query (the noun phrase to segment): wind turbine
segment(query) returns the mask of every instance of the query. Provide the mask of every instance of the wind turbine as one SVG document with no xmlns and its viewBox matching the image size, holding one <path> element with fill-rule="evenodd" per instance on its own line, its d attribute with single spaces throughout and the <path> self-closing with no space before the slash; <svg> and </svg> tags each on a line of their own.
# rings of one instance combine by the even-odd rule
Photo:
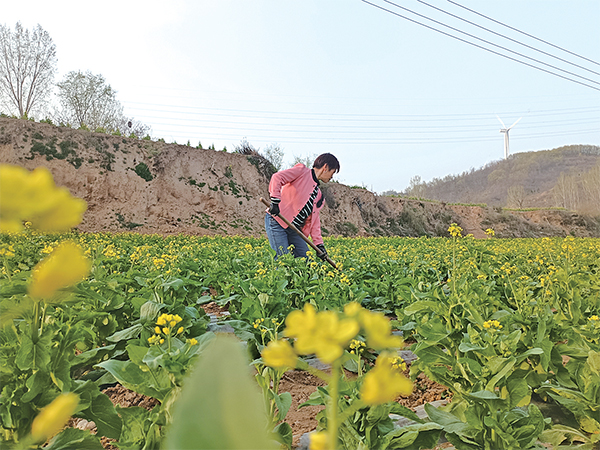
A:
<svg viewBox="0 0 600 450">
<path fill-rule="evenodd" d="M 504 158 L 507 159 L 509 155 L 509 130 L 513 128 L 522 118 L 522 117 L 518 119 L 514 124 L 507 128 L 500 118 L 497 116 L 498 120 L 499 120 L 503 127 L 499 132 L 504 133 Z"/>
</svg>

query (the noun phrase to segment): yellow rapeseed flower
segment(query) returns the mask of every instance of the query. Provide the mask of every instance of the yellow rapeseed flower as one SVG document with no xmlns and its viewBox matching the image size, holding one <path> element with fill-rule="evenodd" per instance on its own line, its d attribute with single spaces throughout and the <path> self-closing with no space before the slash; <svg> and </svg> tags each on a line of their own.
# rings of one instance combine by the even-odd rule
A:
<svg viewBox="0 0 600 450">
<path fill-rule="evenodd" d="M 359 340 L 354 339 L 349 343 L 350 353 L 355 354 L 360 354 L 365 348 L 366 347 L 365 343 Z"/>
<path fill-rule="evenodd" d="M 363 309 L 361 305 L 359 303 L 355 302 L 351 302 L 351 303 L 346 304 L 344 308 L 344 312 L 347 317 L 356 317 Z"/>
<path fill-rule="evenodd" d="M 463 229 L 455 223 L 452 223 L 450 227 L 449 226 L 448 231 L 452 237 L 461 237 Z"/>
<path fill-rule="evenodd" d="M 329 450 L 328 439 L 327 433 L 324 430 L 319 432 L 314 432 L 310 434 L 309 450 Z"/>
<path fill-rule="evenodd" d="M 367 339 L 367 345 L 375 350 L 379 350 L 387 348 L 397 348 L 401 346 L 403 341 L 400 336 L 391 335 L 391 322 L 382 313 L 369 311 L 370 310 L 363 309 L 358 316 L 361 325 L 365 331 Z"/>
<path fill-rule="evenodd" d="M 74 412 L 79 402 L 78 394 L 70 393 L 60 395 L 49 404 L 41 410 L 34 420 L 32 424 L 31 434 L 34 442 L 41 442 L 45 441 L 61 430 Z"/>
<path fill-rule="evenodd" d="M 31 227 L 44 231 L 65 231 L 80 223 L 87 206 L 86 201 L 72 196 L 66 188 L 56 187 L 51 174 L 45 167 L 39 167 L 31 172 L 21 167 L 3 164 L 0 167 L 0 194 L 2 198 L 0 209 L 0 231 L 21 232 L 23 228 L 22 222 L 26 220 L 31 222 Z"/>
<path fill-rule="evenodd" d="M 263 361 L 267 366 L 275 368 L 295 368 L 297 361 L 297 356 L 288 340 L 276 340 L 274 341 L 270 341 L 266 347 L 263 350 L 261 354 Z"/>
<path fill-rule="evenodd" d="M 495 320 L 489 320 L 483 323 L 483 327 L 487 329 L 500 329 L 503 327 L 502 326 L 499 321 Z"/>
<path fill-rule="evenodd" d="M 88 275 L 91 267 L 89 260 L 84 255 L 80 247 L 73 243 L 68 241 L 60 244 L 51 254 L 36 265 L 33 271 L 31 283 L 28 288 L 29 295 L 35 299 L 40 299 L 49 300 L 53 297 L 57 290 L 73 285 L 82 280 Z"/>
<path fill-rule="evenodd" d="M 315 353 L 320 360 L 326 363 L 331 363 L 341 356 L 347 344 L 358 332 L 360 327 L 357 321 L 353 319 L 340 319 L 335 311 L 325 311 L 317 313 L 313 305 L 306 303 L 303 311 L 299 310 L 292 311 L 286 319 L 285 335 L 296 339 L 295 348 L 299 354 L 310 354 Z"/>
<path fill-rule="evenodd" d="M 380 354 L 376 361 L 375 367 L 366 374 L 363 383 L 360 388 L 360 395 L 362 400 L 368 405 L 373 405 L 385 403 L 394 400 L 399 394 L 408 395 L 412 392 L 413 385 L 411 381 L 402 375 L 399 370 L 395 369 L 392 365 L 394 358 L 387 354 Z"/>
</svg>

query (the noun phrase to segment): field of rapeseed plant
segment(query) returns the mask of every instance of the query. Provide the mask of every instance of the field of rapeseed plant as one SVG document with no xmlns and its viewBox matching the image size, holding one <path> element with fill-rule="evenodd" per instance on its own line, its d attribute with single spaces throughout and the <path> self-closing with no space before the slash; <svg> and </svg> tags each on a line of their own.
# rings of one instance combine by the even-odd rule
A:
<svg viewBox="0 0 600 450">
<path fill-rule="evenodd" d="M 327 238 L 328 253 L 341 270 L 334 270 L 311 255 L 307 261 L 285 256 L 275 261 L 266 239 L 230 236 L 204 237 L 69 232 L 79 221 L 86 206 L 55 186 L 47 174 L 3 167 L 0 248 L 0 420 L 3 444 L 17 448 L 36 448 L 49 440 L 48 448 L 101 448 L 98 438 L 82 430 L 68 428 L 56 435 L 65 421 L 46 418 L 77 416 L 97 423 L 98 435 L 116 439 L 122 448 L 183 448 L 246 447 L 255 441 L 258 448 L 272 448 L 273 439 L 289 447 L 292 433 L 284 419 L 291 400 L 276 387 L 284 372 L 295 367 L 309 370 L 304 357 L 314 354 L 333 370 L 318 374 L 328 382 L 308 403 L 326 405 L 310 448 L 432 448 L 442 433 L 457 448 L 542 448 L 540 442 L 592 448 L 600 441 L 600 239 L 504 239 L 463 237 L 460 227 L 451 225 L 447 238 Z M 402 345 L 399 330 L 418 358 L 410 367 L 413 378 L 422 372 L 451 391 L 453 400 L 444 408 L 425 407 L 429 417 L 424 421 L 392 400 L 400 393 L 410 391 L 411 383 L 402 376 L 395 350 Z M 255 369 L 255 380 L 264 395 L 255 398 L 242 389 L 230 402 L 210 403 L 212 392 L 197 385 L 210 383 L 246 386 L 239 378 L 250 361 Z M 211 301 L 229 309 L 227 321 L 246 345 L 243 352 L 208 330 L 209 319 L 200 306 Z M 160 402 L 151 412 L 141 408 L 115 408 L 100 388 L 117 383 Z M 228 441 L 225 422 L 234 418 L 243 440 Z M 396 428 L 388 414 L 401 414 L 417 422 L 409 427 Z M 361 374 L 354 380 L 345 379 L 341 367 Z M 245 394 L 260 406 L 239 407 Z M 211 411 L 203 410 L 200 404 L 213 404 Z M 22 188 L 10 191 L 13 181 Z M 9 191 L 14 202 L 4 202 Z M 560 413 L 561 423 L 551 421 Z"/>
</svg>

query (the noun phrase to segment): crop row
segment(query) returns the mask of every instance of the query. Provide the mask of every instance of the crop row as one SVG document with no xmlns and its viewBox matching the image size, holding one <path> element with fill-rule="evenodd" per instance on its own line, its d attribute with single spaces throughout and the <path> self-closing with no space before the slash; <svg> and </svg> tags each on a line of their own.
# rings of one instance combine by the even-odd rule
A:
<svg viewBox="0 0 600 450">
<path fill-rule="evenodd" d="M 402 331 L 418 358 L 411 366 L 412 377 L 422 372 L 450 389 L 453 401 L 444 409 L 426 408 L 430 418 L 405 431 L 393 430 L 383 418 L 370 424 L 376 407 L 353 406 L 350 400 L 338 406 L 345 421 L 340 428 L 340 439 L 345 448 L 413 448 L 436 441 L 441 432 L 458 448 L 535 448 L 540 440 L 556 445 L 571 442 L 590 449 L 600 440 L 600 239 L 474 239 L 469 237 L 429 238 L 327 238 L 328 255 L 340 266 L 337 272 L 311 255 L 307 261 L 286 256 L 275 260 L 266 239 L 245 237 L 208 237 L 70 233 L 58 235 L 29 232 L 0 235 L 0 287 L 2 320 L 0 334 L 0 419 L 5 442 L 18 442 L 30 432 L 34 417 L 60 393 L 75 392 L 81 400 L 74 416 L 95 420 L 99 435 L 118 440 L 121 448 L 161 448 L 173 419 L 172 414 L 193 364 L 210 346 L 215 334 L 207 331 L 209 320 L 201 306 L 211 301 L 229 309 L 228 321 L 256 363 L 268 343 L 282 339 L 286 316 L 311 304 L 318 311 L 342 311 L 351 303 L 389 317 L 394 328 Z M 91 264 L 89 275 L 70 290 L 40 303 L 32 299 L 28 287 L 38 264 L 66 241 L 77 243 Z M 290 427 L 285 425 L 286 397 L 273 390 L 273 374 L 260 362 L 258 381 L 272 405 L 272 424 L 285 444 L 290 445 Z M 115 408 L 99 388 L 118 383 L 161 402 L 151 412 L 138 407 Z M 72 429 L 65 438 L 52 441 L 53 449 L 82 438 L 99 446 L 99 442 Z M 353 368 L 368 371 L 380 352 L 368 348 Z M 359 395 L 347 387 L 346 399 Z M 387 412 L 411 414 L 388 407 Z M 327 420 L 321 417 L 320 426 L 327 429 Z M 551 422 L 560 415 L 561 425 Z M 359 411 L 350 417 L 350 407 Z"/>
</svg>

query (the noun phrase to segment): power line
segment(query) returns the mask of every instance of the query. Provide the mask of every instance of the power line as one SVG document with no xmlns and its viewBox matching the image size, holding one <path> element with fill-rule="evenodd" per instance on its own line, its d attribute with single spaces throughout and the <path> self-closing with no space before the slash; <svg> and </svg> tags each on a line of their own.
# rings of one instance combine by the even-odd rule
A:
<svg viewBox="0 0 600 450">
<path fill-rule="evenodd" d="M 536 66 L 490 49 L 440 30 L 390 10 L 366 0 L 360 0 L 363 2 L 394 15 L 432 30 L 460 41 L 476 47 L 519 63 L 533 68 L 558 77 L 590 88 L 595 90 L 600 91 L 600 88 L 595 87 L 573 79 Z"/>
<path fill-rule="evenodd" d="M 446 132 L 436 130 L 452 130 L 452 132 L 468 132 L 491 129 L 489 123 L 477 125 L 473 124 L 459 125 L 438 125 L 433 122 L 428 125 L 421 126 L 408 124 L 406 120 L 399 124 L 394 126 L 382 125 L 375 126 L 369 125 L 343 125 L 341 124 L 331 125 L 283 123 L 266 123 L 242 121 L 227 121 L 197 118 L 195 117 L 181 119 L 166 117 L 146 115 L 143 119 L 158 119 L 178 122 L 160 122 L 160 124 L 176 127 L 181 127 L 200 126 L 204 128 L 241 129 L 237 127 L 242 127 L 267 126 L 272 128 L 289 127 L 299 128 L 303 130 L 328 130 L 333 132 L 337 131 L 344 132 L 348 129 L 352 130 L 351 133 L 356 133 L 362 130 L 379 130 L 382 134 L 388 130 L 399 130 L 403 132 L 407 130 L 416 130 L 419 132 Z M 592 119 L 588 120 L 576 119 L 566 120 L 556 120 L 552 121 L 544 120 L 541 122 L 530 122 L 522 128 L 537 128 L 554 127 L 558 124 L 571 126 L 576 125 L 600 124 L 600 119 Z M 220 124 L 228 124 L 232 127 L 221 127 Z M 256 131 L 270 131 L 272 130 L 256 129 Z"/>
<path fill-rule="evenodd" d="M 407 144 L 452 144 L 482 142 L 493 142 L 498 141 L 498 138 L 491 136 L 484 136 L 458 137 L 452 138 L 436 137 L 418 138 L 420 137 L 404 138 L 366 138 L 358 137 L 354 138 L 322 137 L 294 135 L 285 137 L 281 136 L 253 136 L 250 132 L 244 134 L 250 141 L 271 143 L 274 142 L 282 142 L 285 144 L 306 143 L 319 144 L 333 144 L 345 145 L 349 144 L 372 145 Z M 529 140 L 546 137 L 575 136 L 597 133 L 599 129 L 584 129 L 565 132 L 535 133 L 524 135 L 512 135 L 510 140 Z M 233 138 L 240 139 L 241 134 L 215 133 L 208 134 L 198 139 L 205 141 Z M 177 137 L 188 138 L 198 138 L 198 134 L 191 132 L 176 133 Z M 160 133 L 165 135 L 170 134 L 175 135 L 171 130 L 167 130 L 157 129 Z"/>
<path fill-rule="evenodd" d="M 516 28 L 512 27 L 492 18 L 478 12 L 462 5 L 452 0 L 447 0 L 451 3 L 462 8 L 487 19 L 503 26 L 517 32 L 539 41 L 558 49 L 573 55 L 597 65 L 600 65 L 600 63 L 565 49 L 561 47 L 522 31 Z"/>
<path fill-rule="evenodd" d="M 426 2 L 422 0 L 417 0 L 418 2 L 443 13 L 484 30 L 485 30 L 493 34 L 504 38 L 518 44 L 548 56 L 579 68 L 597 75 L 600 75 L 600 73 L 587 68 L 554 55 L 519 41 L 503 34 L 496 32 L 474 22 L 468 20 L 437 7 Z"/>
<path fill-rule="evenodd" d="M 523 115 L 524 111 L 514 111 L 455 114 L 363 114 L 341 113 L 299 112 L 276 111 L 202 107 L 198 106 L 173 105 L 139 102 L 122 102 L 126 105 L 139 105 L 143 108 L 132 107 L 133 110 L 188 114 L 184 111 L 177 111 L 165 110 L 165 108 L 198 111 L 207 111 L 199 114 L 209 114 L 213 116 L 238 117 L 246 117 L 250 114 L 273 115 L 288 115 L 292 117 L 279 117 L 283 120 L 309 120 L 322 121 L 327 120 L 362 121 L 395 121 L 400 119 L 416 121 L 445 120 L 452 121 L 473 120 L 473 118 L 487 119 L 496 115 Z M 542 116 L 559 115 L 583 114 L 600 112 L 600 106 L 587 106 L 589 107 L 540 110 L 528 110 L 527 114 L 534 114 Z M 147 106 L 155 106 L 162 109 L 152 109 Z"/>
<path fill-rule="evenodd" d="M 528 56 L 500 45 L 466 32 L 421 14 L 399 5 L 389 0 L 383 0 L 387 3 L 395 6 L 398 8 L 433 22 L 437 24 L 485 43 L 509 52 L 551 68 L 599 85 L 599 82 L 553 65 Z"/>
</svg>

